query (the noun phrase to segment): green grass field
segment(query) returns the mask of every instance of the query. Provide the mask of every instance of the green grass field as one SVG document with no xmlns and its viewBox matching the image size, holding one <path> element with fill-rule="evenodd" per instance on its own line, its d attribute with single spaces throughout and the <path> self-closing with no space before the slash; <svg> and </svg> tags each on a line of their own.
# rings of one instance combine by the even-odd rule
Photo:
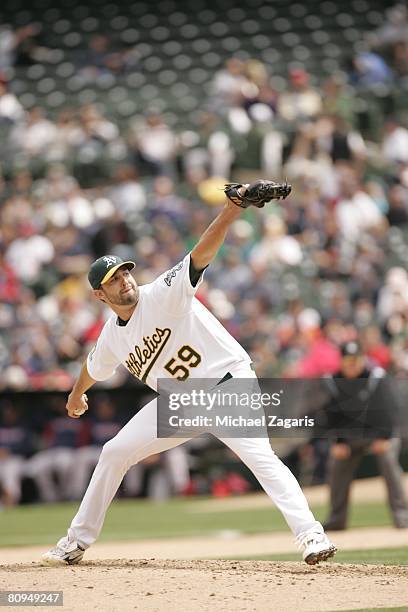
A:
<svg viewBox="0 0 408 612">
<path fill-rule="evenodd" d="M 384 612 L 408 612 L 408 606 L 403 606 L 403 607 L 381 608 L 369 608 L 348 610 L 344 610 L 341 612 L 378 612 L 378 610 L 382 610 Z"/>
<path fill-rule="evenodd" d="M 228 511 L 218 511 L 210 512 L 201 509 L 203 498 L 197 499 L 174 499 L 161 503 L 155 503 L 145 500 L 120 500 L 113 503 L 109 509 L 100 541 L 178 537 L 210 535 L 222 530 L 236 530 L 246 533 L 285 531 L 287 527 L 279 511 L 275 508 L 253 508 Z M 0 513 L 0 546 L 48 545 L 63 535 L 77 509 L 78 504 L 66 503 L 62 504 L 22 506 L 10 509 L 3 509 Z M 386 526 L 390 524 L 389 511 L 383 503 L 353 505 L 350 518 L 350 527 Z M 313 510 L 319 521 L 326 517 L 326 506 L 314 506 Z"/>
</svg>

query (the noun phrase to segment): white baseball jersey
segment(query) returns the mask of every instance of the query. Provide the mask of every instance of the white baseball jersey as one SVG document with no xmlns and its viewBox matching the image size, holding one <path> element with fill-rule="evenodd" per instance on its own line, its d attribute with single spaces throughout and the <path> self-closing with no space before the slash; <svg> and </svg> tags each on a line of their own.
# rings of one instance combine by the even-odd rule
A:
<svg viewBox="0 0 408 612">
<path fill-rule="evenodd" d="M 139 301 L 131 317 L 125 325 L 119 325 L 117 314 L 113 314 L 105 324 L 97 343 L 88 356 L 87 366 L 90 376 L 96 380 L 104 380 L 112 376 L 119 364 L 123 364 L 129 372 L 153 389 L 157 391 L 157 379 L 166 378 L 185 380 L 191 377 L 198 378 L 221 379 L 225 374 L 249 365 L 251 361 L 249 355 L 194 295 L 202 280 L 202 275 L 195 287 L 191 284 L 189 271 L 190 253 L 181 262 L 149 284 L 139 287 Z"/>
</svg>

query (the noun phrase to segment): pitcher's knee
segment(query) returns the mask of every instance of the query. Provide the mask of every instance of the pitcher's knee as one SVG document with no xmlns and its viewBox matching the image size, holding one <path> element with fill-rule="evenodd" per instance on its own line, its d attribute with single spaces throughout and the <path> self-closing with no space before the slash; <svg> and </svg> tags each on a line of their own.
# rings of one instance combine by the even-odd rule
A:
<svg viewBox="0 0 408 612">
<path fill-rule="evenodd" d="M 106 462 L 110 464 L 122 464 L 128 457 L 130 453 L 128 449 L 120 445 L 116 441 L 114 437 L 113 439 L 104 444 L 99 460 L 99 462 Z"/>
</svg>

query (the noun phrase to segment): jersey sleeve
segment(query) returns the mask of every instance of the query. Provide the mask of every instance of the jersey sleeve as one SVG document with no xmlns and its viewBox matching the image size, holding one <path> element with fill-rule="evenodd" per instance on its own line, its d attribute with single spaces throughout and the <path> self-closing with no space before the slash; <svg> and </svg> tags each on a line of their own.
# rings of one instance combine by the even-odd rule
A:
<svg viewBox="0 0 408 612">
<path fill-rule="evenodd" d="M 89 374 L 94 380 L 101 381 L 108 379 L 114 374 L 120 362 L 115 356 L 109 347 L 106 330 L 106 326 L 102 331 L 95 346 L 93 348 L 88 355 L 87 360 L 87 369 Z"/>
<path fill-rule="evenodd" d="M 159 302 L 163 309 L 170 313 L 181 314 L 190 310 L 192 300 L 203 279 L 203 271 L 195 271 L 193 265 L 190 269 L 191 257 L 190 252 L 181 261 L 172 268 L 161 275 L 152 283 L 152 293 L 155 299 Z M 193 274 L 189 274 L 192 268 Z"/>
</svg>

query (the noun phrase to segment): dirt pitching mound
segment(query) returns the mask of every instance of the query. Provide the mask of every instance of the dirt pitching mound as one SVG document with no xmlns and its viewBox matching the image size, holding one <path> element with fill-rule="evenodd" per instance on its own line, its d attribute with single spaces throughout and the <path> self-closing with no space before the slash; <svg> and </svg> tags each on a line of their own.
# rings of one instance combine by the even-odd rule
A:
<svg viewBox="0 0 408 612">
<path fill-rule="evenodd" d="M 136 610 L 145 612 L 178 611 L 201 612 L 215 609 L 219 612 L 230 611 L 288 612 L 299 609 L 312 612 L 370 607 L 383 607 L 402 606 L 408 602 L 408 567 L 372 565 L 347 565 L 331 563 L 310 567 L 303 563 L 280 563 L 264 561 L 227 561 L 207 560 L 112 559 L 83 562 L 78 566 L 43 567 L 38 563 L 17 563 L 0 566 L 0 590 L 64 590 L 64 611 L 95 610 L 114 612 Z"/>
</svg>

